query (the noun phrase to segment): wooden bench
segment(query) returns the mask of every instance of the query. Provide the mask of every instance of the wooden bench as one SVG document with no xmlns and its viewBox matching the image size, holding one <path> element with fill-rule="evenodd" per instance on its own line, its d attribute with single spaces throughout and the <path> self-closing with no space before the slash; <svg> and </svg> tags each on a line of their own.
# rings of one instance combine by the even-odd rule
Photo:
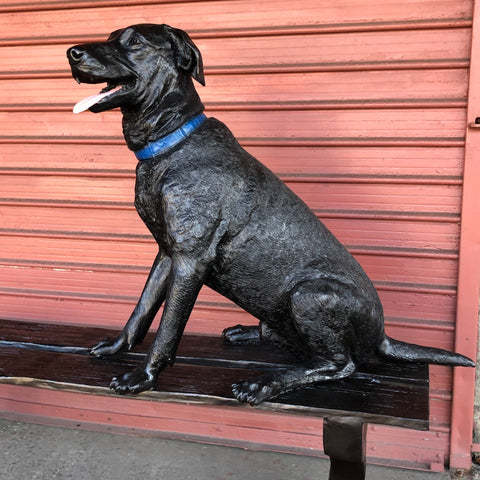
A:
<svg viewBox="0 0 480 480">
<path fill-rule="evenodd" d="M 391 425 L 426 431 L 429 425 L 428 366 L 395 364 L 373 359 L 350 378 L 306 388 L 284 395 L 273 402 L 266 402 L 255 408 L 293 414 L 324 417 L 324 453 L 330 457 L 330 480 L 359 480 L 365 478 L 365 457 L 366 427 L 367 423 Z M 99 394 L 111 394 L 108 387 L 111 378 L 140 364 L 147 348 L 138 347 L 134 353 L 127 353 L 113 359 L 98 359 L 90 357 L 87 345 L 106 336 L 114 337 L 119 332 L 97 328 L 8 321 L 1 320 L 0 325 L 0 382 L 59 388 Z M 242 408 L 254 408 L 239 403 L 232 397 L 231 384 L 241 379 L 251 378 L 273 368 L 281 368 L 294 362 L 294 358 L 288 353 L 270 346 L 225 346 L 220 337 L 185 334 L 180 345 L 175 366 L 162 372 L 156 391 L 141 394 L 159 401 L 188 403 L 192 402 Z M 144 345 L 148 346 L 152 339 L 147 337 Z"/>
</svg>

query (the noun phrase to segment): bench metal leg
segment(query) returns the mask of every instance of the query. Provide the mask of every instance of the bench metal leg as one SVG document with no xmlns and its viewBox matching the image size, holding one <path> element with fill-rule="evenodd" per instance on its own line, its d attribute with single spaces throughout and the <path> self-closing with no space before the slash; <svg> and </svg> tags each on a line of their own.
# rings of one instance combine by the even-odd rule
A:
<svg viewBox="0 0 480 480">
<path fill-rule="evenodd" d="M 324 419 L 324 428 L 323 432 L 324 444 L 324 453 L 330 457 L 330 469 L 329 480 L 364 480 L 366 468 L 365 452 L 366 438 L 366 423 L 360 419 L 355 417 L 328 417 Z"/>
</svg>

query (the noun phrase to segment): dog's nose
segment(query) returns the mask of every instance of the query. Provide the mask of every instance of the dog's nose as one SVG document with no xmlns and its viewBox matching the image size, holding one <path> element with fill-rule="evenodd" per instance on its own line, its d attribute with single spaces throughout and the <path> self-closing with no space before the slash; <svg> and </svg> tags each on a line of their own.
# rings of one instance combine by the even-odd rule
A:
<svg viewBox="0 0 480 480">
<path fill-rule="evenodd" d="M 76 63 L 80 62 L 83 57 L 85 53 L 86 52 L 82 49 L 78 47 L 70 47 L 67 52 L 67 56 L 71 61 Z"/>
</svg>

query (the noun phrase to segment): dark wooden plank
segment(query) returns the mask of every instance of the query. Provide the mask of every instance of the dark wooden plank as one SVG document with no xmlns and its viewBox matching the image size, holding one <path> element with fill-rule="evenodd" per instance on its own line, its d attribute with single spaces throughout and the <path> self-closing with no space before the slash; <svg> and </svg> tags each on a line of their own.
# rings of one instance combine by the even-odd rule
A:
<svg viewBox="0 0 480 480">
<path fill-rule="evenodd" d="M 144 355 L 125 354 L 113 359 L 99 359 L 88 356 L 88 350 L 84 346 L 86 337 L 103 338 L 107 332 L 101 329 L 11 322 L 0 323 L 0 382 L 13 383 L 72 389 L 86 392 L 113 395 L 108 387 L 112 377 L 124 373 L 141 364 Z M 266 402 L 257 408 L 310 415 L 354 414 L 369 422 L 423 429 L 428 428 L 428 366 L 387 364 L 374 360 L 361 371 L 348 379 L 304 388 L 284 395 L 272 402 Z M 295 361 L 294 357 L 285 352 L 263 347 L 226 347 L 218 337 L 185 335 L 179 352 L 179 360 L 173 368 L 168 368 L 161 374 L 155 391 L 140 394 L 140 398 L 149 397 L 162 400 L 242 406 L 232 397 L 231 384 L 240 380 L 253 378 L 272 368 L 274 364 L 284 365 Z M 49 342 L 62 346 L 63 351 L 45 351 Z M 70 353 L 73 346 L 79 353 Z M 16 345 L 10 342 L 24 342 Z"/>
<path fill-rule="evenodd" d="M 423 429 L 428 421 L 428 391 L 425 387 L 401 385 L 395 387 L 380 381 L 367 381 L 352 378 L 305 388 L 283 395 L 273 402 L 262 404 L 261 409 L 316 415 L 354 413 L 367 421 Z M 114 394 L 108 388 L 111 378 L 124 373 L 139 365 L 141 360 L 129 356 L 113 359 L 98 359 L 87 356 L 7 347 L 0 347 L 0 382 L 65 388 L 104 394 Z M 238 405 L 231 392 L 231 384 L 242 379 L 252 378 L 263 373 L 258 370 L 177 364 L 172 368 L 167 368 L 160 376 L 155 392 L 140 394 L 140 398 L 149 397 L 175 401 L 192 401 L 228 405 Z"/>
<path fill-rule="evenodd" d="M 177 357 L 177 363 L 193 363 L 197 359 L 209 359 L 216 360 L 218 364 L 230 361 L 251 363 L 258 362 L 262 364 L 262 368 L 268 368 L 268 364 L 281 365 L 291 365 L 296 363 L 296 358 L 290 353 L 267 344 L 259 346 L 228 346 L 223 343 L 220 336 L 196 335 L 184 335 L 180 344 Z M 84 348 L 93 345 L 105 337 L 112 338 L 119 334 L 118 330 L 95 327 L 88 327 L 48 324 L 37 322 L 27 322 L 0 320 L 0 342 L 20 342 L 59 346 L 78 347 Z M 377 377 L 392 378 L 392 382 L 398 382 L 400 378 L 423 382 L 425 378 L 425 369 L 423 365 L 394 363 L 373 358 L 366 364 L 361 366 L 357 374 L 360 378 L 369 379 L 373 376 Z M 133 352 L 140 354 L 146 354 L 153 339 L 153 333 L 149 333 L 142 345 L 137 346 Z"/>
</svg>

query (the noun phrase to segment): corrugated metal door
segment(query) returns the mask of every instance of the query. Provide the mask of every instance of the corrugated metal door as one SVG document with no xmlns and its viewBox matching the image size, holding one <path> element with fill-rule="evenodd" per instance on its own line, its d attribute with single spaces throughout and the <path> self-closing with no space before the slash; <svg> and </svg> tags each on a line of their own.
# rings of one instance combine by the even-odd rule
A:
<svg viewBox="0 0 480 480">
<path fill-rule="evenodd" d="M 72 44 L 104 38 L 112 30 L 138 22 L 168 23 L 188 31 L 203 52 L 207 86 L 199 89 L 209 114 L 226 122 L 247 149 L 284 179 L 352 251 L 375 283 L 385 307 L 388 333 L 396 338 L 452 349 L 455 341 L 456 302 L 468 82 L 473 0 L 385 1 L 378 5 L 368 0 L 301 0 L 294 5 L 288 0 L 154 1 L 85 0 L 55 1 L 17 0 L 0 4 L 0 90 L 2 94 L 0 109 L 0 315 L 4 318 L 120 327 L 127 319 L 142 288 L 157 248 L 133 208 L 134 157 L 123 144 L 119 112 L 72 115 L 72 105 L 98 87 L 77 86 L 70 76 L 64 50 Z M 73 394 L 45 392 L 27 400 L 21 387 L 0 387 L 0 410 L 52 418 L 155 430 L 214 441 L 315 454 L 321 443 L 321 422 L 258 413 L 221 412 L 200 407 L 146 406 L 140 414 L 133 401 L 88 399 Z M 441 470 L 448 457 L 453 373 L 444 367 L 431 367 L 431 430 L 425 433 L 370 426 L 368 452 L 371 461 Z M 254 322 L 243 311 L 208 289 L 203 289 L 188 327 L 193 332 L 217 333 L 231 324 Z"/>
</svg>

